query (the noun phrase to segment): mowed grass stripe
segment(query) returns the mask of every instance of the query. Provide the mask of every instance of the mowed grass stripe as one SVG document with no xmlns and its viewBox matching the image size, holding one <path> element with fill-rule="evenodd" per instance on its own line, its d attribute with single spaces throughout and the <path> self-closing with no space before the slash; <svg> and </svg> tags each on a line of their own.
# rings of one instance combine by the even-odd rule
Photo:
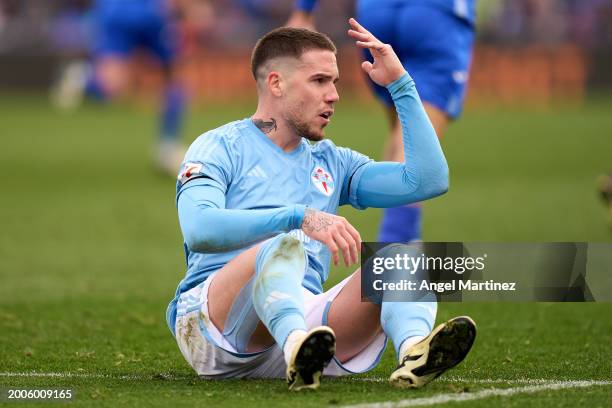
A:
<svg viewBox="0 0 612 408">
<path fill-rule="evenodd" d="M 350 405 L 345 406 L 342 408 L 395 408 L 406 407 L 427 406 L 447 403 L 452 402 L 460 402 L 471 401 L 493 397 L 507 397 L 519 394 L 528 394 L 546 391 L 554 391 L 575 388 L 610 385 L 612 383 L 608 381 L 565 381 L 548 384 L 534 385 L 502 389 L 504 388 L 495 388 L 479 391 L 472 393 L 453 393 L 441 394 L 430 397 L 419 398 L 385 402 Z"/>
</svg>

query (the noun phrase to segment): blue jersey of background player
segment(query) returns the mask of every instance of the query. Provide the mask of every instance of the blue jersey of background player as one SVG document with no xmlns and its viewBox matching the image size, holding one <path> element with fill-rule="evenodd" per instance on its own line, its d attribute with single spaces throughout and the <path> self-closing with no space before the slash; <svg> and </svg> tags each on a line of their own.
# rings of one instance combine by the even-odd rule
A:
<svg viewBox="0 0 612 408">
<path fill-rule="evenodd" d="M 405 68 L 411 73 L 426 110 L 439 138 L 443 136 L 450 121 L 459 117 L 463 105 L 473 47 L 476 0 L 357 0 L 356 5 L 357 19 L 381 41 L 392 45 Z M 421 238 L 421 206 L 416 204 L 395 208 L 389 208 L 384 211 L 379 240 L 385 242 L 404 242 Z M 376 95 L 386 105 L 392 131 L 386 146 L 384 159 L 394 161 L 403 162 L 403 152 L 401 148 L 401 129 L 388 90 L 369 81 Z M 314 28 L 313 12 L 317 0 L 297 0 L 296 10 L 288 22 L 289 26 Z M 364 58 L 371 60 L 371 56 L 366 53 Z"/>
<path fill-rule="evenodd" d="M 175 174 L 185 151 L 178 141 L 185 100 L 184 90 L 175 76 L 174 64 L 178 46 L 178 38 L 174 18 L 178 3 L 167 0 L 96 0 L 94 4 L 94 14 L 97 24 L 96 29 L 97 39 L 94 48 L 95 76 L 94 85 L 105 98 L 117 98 L 125 93 L 129 84 L 129 68 L 128 59 L 137 49 L 146 51 L 158 60 L 162 68 L 163 76 L 163 94 L 161 104 L 159 139 L 157 151 L 157 163 L 161 170 Z"/>
</svg>

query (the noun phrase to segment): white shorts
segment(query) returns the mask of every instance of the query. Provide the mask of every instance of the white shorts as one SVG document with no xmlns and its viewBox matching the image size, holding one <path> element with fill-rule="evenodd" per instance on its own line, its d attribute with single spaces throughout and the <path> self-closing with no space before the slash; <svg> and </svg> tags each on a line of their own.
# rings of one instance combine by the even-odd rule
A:
<svg viewBox="0 0 612 408">
<path fill-rule="evenodd" d="M 286 366 L 282 350 L 276 345 L 257 353 L 238 353 L 211 321 L 208 310 L 208 289 L 215 276 L 213 273 L 206 281 L 181 295 L 178 304 L 175 330 L 177 342 L 182 353 L 189 365 L 203 378 L 281 378 L 285 376 Z M 365 372 L 374 368 L 379 362 L 386 347 L 387 337 L 382 332 L 360 353 L 347 362 L 341 364 L 335 357 L 323 372 L 325 376 L 340 376 Z M 308 329 L 326 324 L 330 304 L 348 281 L 350 276 L 323 294 L 315 295 L 304 289 L 305 311 L 305 319 Z"/>
</svg>

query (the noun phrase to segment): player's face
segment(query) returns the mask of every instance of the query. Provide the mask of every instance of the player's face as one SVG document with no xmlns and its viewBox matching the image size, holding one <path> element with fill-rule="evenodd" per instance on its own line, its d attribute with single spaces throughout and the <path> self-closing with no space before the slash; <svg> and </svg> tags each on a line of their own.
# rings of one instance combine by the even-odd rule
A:
<svg viewBox="0 0 612 408">
<path fill-rule="evenodd" d="M 284 107 L 284 117 L 288 124 L 295 129 L 298 134 L 312 141 L 321 141 L 324 137 L 324 129 L 330 121 L 334 111 L 334 105 L 339 99 L 335 84 L 339 77 L 335 54 L 327 50 L 312 50 L 304 53 L 300 59 L 300 62 L 289 77 L 283 103 Z"/>
</svg>

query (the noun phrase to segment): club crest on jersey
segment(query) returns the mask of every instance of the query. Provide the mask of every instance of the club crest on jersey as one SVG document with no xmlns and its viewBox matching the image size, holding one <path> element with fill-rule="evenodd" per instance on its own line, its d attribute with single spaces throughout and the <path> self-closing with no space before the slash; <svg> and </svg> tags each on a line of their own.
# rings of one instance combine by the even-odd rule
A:
<svg viewBox="0 0 612 408">
<path fill-rule="evenodd" d="M 329 196 L 333 193 L 335 184 L 331 175 L 325 170 L 321 166 L 316 166 L 313 171 L 311 177 L 313 183 L 319 191 L 328 196 Z"/>
<path fill-rule="evenodd" d="M 183 166 L 178 176 L 177 175 L 177 180 L 182 184 L 183 184 L 191 179 L 199 176 L 202 172 L 202 167 L 203 167 L 201 163 L 191 162 L 186 162 Z"/>
</svg>

